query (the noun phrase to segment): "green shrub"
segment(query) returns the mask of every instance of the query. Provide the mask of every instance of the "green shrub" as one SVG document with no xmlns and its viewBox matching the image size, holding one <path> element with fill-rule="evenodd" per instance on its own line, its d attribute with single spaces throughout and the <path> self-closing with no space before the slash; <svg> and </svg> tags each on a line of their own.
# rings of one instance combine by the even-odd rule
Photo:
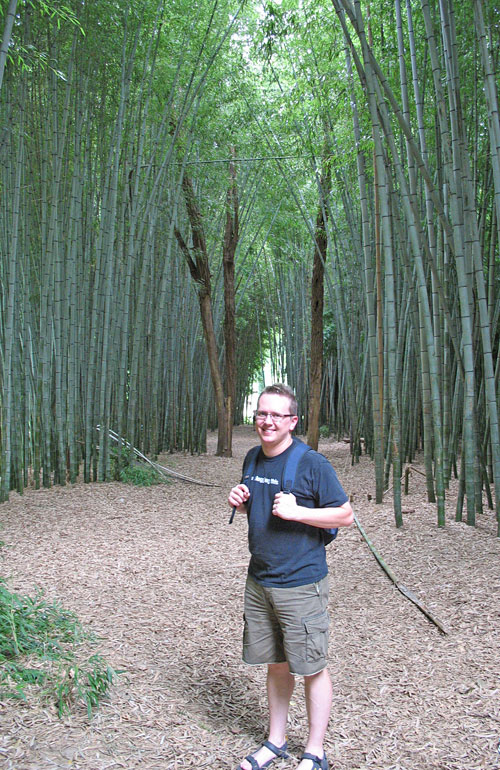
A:
<svg viewBox="0 0 500 770">
<path fill-rule="evenodd" d="M 331 433 L 330 427 L 327 425 L 321 425 L 319 431 L 319 433 L 320 437 L 325 439 L 330 437 Z"/>
<path fill-rule="evenodd" d="M 63 609 L 56 603 L 49 605 L 44 601 L 40 592 L 33 597 L 20 596 L 8 590 L 4 580 L 0 577 L 0 697 L 26 700 L 36 692 L 41 697 L 55 702 L 59 715 L 66 713 L 79 703 L 84 703 L 89 719 L 101 699 L 107 692 L 116 674 L 100 655 L 90 652 L 97 642 L 95 636 L 83 627 L 74 614 Z"/>
<path fill-rule="evenodd" d="M 162 483 L 168 483 L 166 479 L 159 474 L 154 468 L 135 463 L 127 467 L 123 468 L 120 474 L 120 480 L 125 483 L 130 483 L 139 486 L 145 487 Z"/>
<path fill-rule="evenodd" d="M 162 483 L 168 483 L 166 478 L 156 471 L 154 467 L 137 462 L 134 452 L 126 447 L 122 446 L 111 452 L 111 466 L 112 478 L 119 481 L 145 487 Z"/>
</svg>

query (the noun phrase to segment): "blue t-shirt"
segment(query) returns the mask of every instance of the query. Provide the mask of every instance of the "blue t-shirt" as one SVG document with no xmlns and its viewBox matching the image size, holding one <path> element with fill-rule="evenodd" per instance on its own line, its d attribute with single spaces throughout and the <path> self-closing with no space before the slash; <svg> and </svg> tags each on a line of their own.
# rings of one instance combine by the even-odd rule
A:
<svg viewBox="0 0 500 770">
<path fill-rule="evenodd" d="M 267 586 L 297 586 L 316 582 L 325 577 L 328 571 L 323 536 L 321 528 L 282 519 L 272 514 L 273 497 L 281 490 L 282 477 L 288 455 L 293 444 L 277 457 L 266 457 L 261 449 L 257 457 L 254 473 L 246 482 L 251 494 L 247 503 L 249 548 L 251 555 L 249 574 L 258 582 Z M 310 508 L 338 507 L 344 504 L 348 499 L 331 464 L 323 455 L 311 450 L 304 453 L 300 460 L 292 490 L 298 505 Z"/>
</svg>

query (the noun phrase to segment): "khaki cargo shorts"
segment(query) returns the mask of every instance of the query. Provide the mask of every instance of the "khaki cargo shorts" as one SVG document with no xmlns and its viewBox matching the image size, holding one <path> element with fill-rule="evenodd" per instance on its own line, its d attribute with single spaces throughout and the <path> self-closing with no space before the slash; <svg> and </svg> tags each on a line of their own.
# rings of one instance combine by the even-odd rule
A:
<svg viewBox="0 0 500 770">
<path fill-rule="evenodd" d="M 295 587 L 264 587 L 248 576 L 245 589 L 244 610 L 243 660 L 250 665 L 279 663 L 287 661 L 292 674 L 308 676 L 318 673 L 326 667 L 329 635 L 328 596 L 328 576 L 316 583 Z"/>
</svg>

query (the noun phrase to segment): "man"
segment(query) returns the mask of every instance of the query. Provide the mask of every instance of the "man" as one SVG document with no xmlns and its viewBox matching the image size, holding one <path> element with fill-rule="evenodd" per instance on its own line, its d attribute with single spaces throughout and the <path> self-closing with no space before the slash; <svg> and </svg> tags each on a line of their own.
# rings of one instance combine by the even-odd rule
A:
<svg viewBox="0 0 500 770">
<path fill-rule="evenodd" d="M 297 403 L 293 392 L 287 385 L 275 384 L 265 388 L 259 398 L 254 420 L 261 446 L 252 477 L 232 489 L 228 498 L 229 505 L 248 514 L 250 562 L 245 590 L 245 622 L 242 659 L 249 664 L 267 664 L 267 691 L 269 710 L 269 734 L 262 746 L 243 760 L 239 766 L 243 770 L 258 770 L 269 765 L 279 757 L 287 757 L 286 728 L 288 712 L 296 675 L 303 675 L 309 731 L 307 743 L 297 770 L 329 770 L 323 745 L 332 703 L 332 683 L 327 669 L 328 625 L 328 581 L 323 530 L 351 525 L 353 518 L 352 509 L 332 467 L 325 457 L 313 451 L 306 451 L 299 461 L 292 494 L 281 492 L 281 479 L 287 458 L 297 440 L 291 435 L 297 423 Z"/>
</svg>

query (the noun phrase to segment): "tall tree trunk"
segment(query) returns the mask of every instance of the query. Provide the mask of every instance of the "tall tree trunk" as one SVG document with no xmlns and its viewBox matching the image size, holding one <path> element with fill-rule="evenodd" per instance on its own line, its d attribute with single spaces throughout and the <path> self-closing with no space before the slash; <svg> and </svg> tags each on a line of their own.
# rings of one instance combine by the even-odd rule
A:
<svg viewBox="0 0 500 770">
<path fill-rule="evenodd" d="M 11 237 L 9 246 L 7 283 L 6 292 L 6 311 L 2 326 L 3 338 L 3 352 L 0 371 L 0 377 L 3 392 L 0 401 L 0 421 L 1 430 L 0 434 L 3 438 L 0 459 L 0 502 L 8 499 L 11 486 L 12 441 L 15 428 L 11 421 L 16 385 L 13 369 L 16 319 L 15 308 L 19 300 L 17 296 L 19 279 L 18 275 L 20 220 L 20 205 L 22 174 L 24 155 L 24 121 L 22 115 L 17 142 L 17 157 L 15 163 L 15 172 L 14 191 L 9 219 Z"/>
<path fill-rule="evenodd" d="M 235 294 L 235 253 L 239 236 L 239 209 L 238 192 L 236 182 L 236 172 L 234 163 L 230 163 L 229 170 L 230 179 L 226 197 L 226 221 L 223 248 L 224 302 L 225 313 L 224 326 L 225 356 L 225 403 L 226 433 L 222 454 L 228 457 L 232 456 L 232 431 L 233 427 L 236 393 L 236 325 Z M 235 152 L 234 147 L 230 149 L 234 158 Z"/>
<path fill-rule="evenodd" d="M 327 158 L 323 165 L 323 170 L 319 183 L 319 203 L 316 221 L 314 254 L 311 293 L 311 328 L 310 351 L 309 390 L 307 444 L 317 451 L 319 440 L 319 423 L 321 404 L 321 394 L 323 363 L 323 320 L 324 298 L 324 276 L 327 253 L 327 234 L 326 230 L 328 214 L 327 200 L 331 187 L 331 173 Z"/>
<path fill-rule="evenodd" d="M 0 51 L 0 89 L 1 89 L 7 56 L 11 38 L 12 31 L 16 14 L 17 0 L 10 0 L 6 15 L 4 29 Z"/>
<path fill-rule="evenodd" d="M 211 278 L 208 255 L 201 213 L 197 204 L 192 182 L 190 177 L 184 172 L 182 183 L 185 202 L 192 233 L 193 247 L 189 249 L 177 227 L 175 229 L 175 235 L 182 253 L 186 261 L 193 279 L 197 286 L 202 325 L 208 358 L 216 406 L 218 427 L 217 456 L 224 456 L 226 452 L 227 420 L 223 383 L 213 320 L 211 292 Z"/>
<path fill-rule="evenodd" d="M 361 229 L 364 264 L 365 297 L 368 332 L 368 345 L 370 365 L 371 398 L 373 427 L 373 453 L 375 469 L 376 495 L 376 503 L 382 503 L 384 490 L 383 433 L 383 371 L 379 367 L 379 351 L 383 351 L 383 342 L 378 339 L 378 329 L 374 272 L 372 262 L 372 244 L 370 232 L 368 197 L 365 156 L 363 151 L 357 101 L 353 84 L 351 58 L 348 43 L 346 39 L 345 51 L 347 70 L 350 83 L 350 99 L 357 152 L 357 169 L 361 211 Z M 376 249 L 378 249 L 378 214 L 375 215 L 376 230 Z M 378 213 L 378 200 L 377 186 L 375 183 L 376 205 L 375 209 Z M 381 290 L 378 296 L 381 300 Z M 376 167 L 374 164 L 374 176 Z"/>
</svg>

